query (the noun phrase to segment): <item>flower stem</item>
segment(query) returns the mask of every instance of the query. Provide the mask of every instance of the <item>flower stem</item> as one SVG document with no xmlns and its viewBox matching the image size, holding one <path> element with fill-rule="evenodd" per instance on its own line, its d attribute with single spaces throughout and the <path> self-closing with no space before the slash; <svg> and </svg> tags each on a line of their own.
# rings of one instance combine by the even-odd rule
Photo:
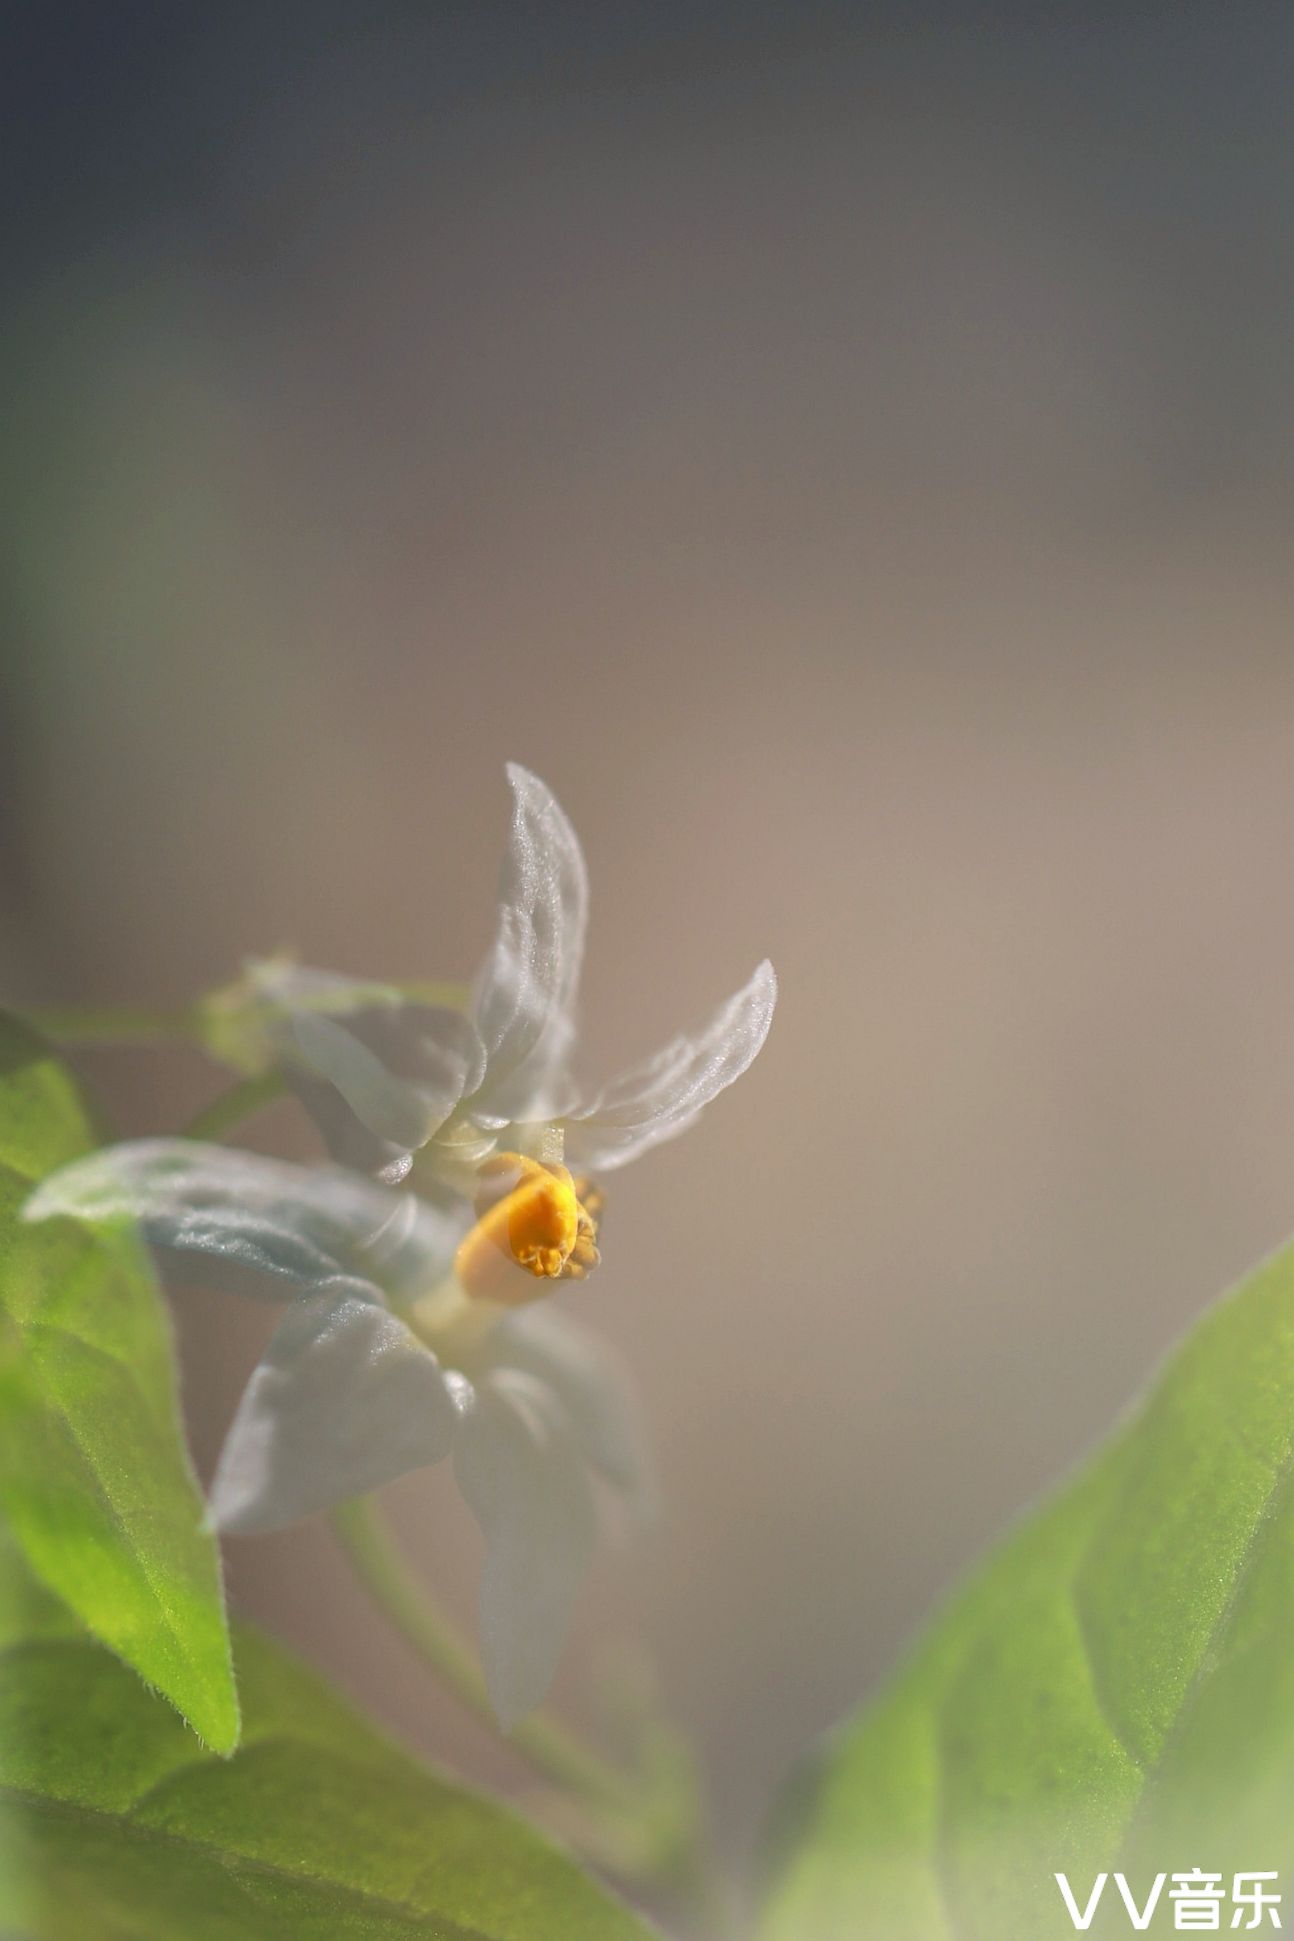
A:
<svg viewBox="0 0 1294 1941">
<path fill-rule="evenodd" d="M 21 1015 L 49 1038 L 70 1043 L 103 1043 L 137 1041 L 172 1044 L 193 1042 L 199 1024 L 194 1007 L 159 1008 L 123 1006 L 38 1006 L 22 1008 Z"/>
<path fill-rule="evenodd" d="M 436 1674 L 475 1715 L 497 1732 L 497 1725 L 474 1652 L 420 1584 L 415 1583 L 368 1499 L 357 1498 L 340 1505 L 332 1514 L 333 1527 L 358 1574 L 384 1612 Z M 591 1801 L 630 1805 L 637 1791 L 632 1777 L 619 1771 L 562 1724 L 544 1714 L 534 1714 L 514 1727 L 508 1742 L 535 1770 Z"/>
<path fill-rule="evenodd" d="M 584 1832 L 576 1836 L 608 1870 L 624 1879 L 655 1882 L 691 1913 L 708 1941 L 730 1941 L 735 1932 L 729 1887 L 715 1863 L 693 1753 L 676 1728 L 661 1720 L 646 1732 L 633 1767 L 617 1768 L 551 1714 L 535 1713 L 515 1727 L 507 1741 L 535 1772 L 559 1785 L 584 1810 Z M 493 1731 L 498 1729 L 474 1651 L 408 1570 L 369 1498 L 356 1498 L 332 1511 L 333 1529 L 374 1600 L 446 1686 Z"/>
<path fill-rule="evenodd" d="M 201 996 L 190 1004 L 172 1007 L 73 1005 L 46 1005 L 15 1007 L 24 1018 L 47 1037 L 65 1043 L 104 1044 L 128 1042 L 168 1045 L 186 1044 L 221 1055 L 214 1025 L 218 1025 L 224 1012 L 253 1008 L 245 980 Z M 408 980 L 391 986 L 411 1001 L 464 1011 L 471 1002 L 471 988 L 463 983 L 437 980 Z M 326 1010 L 331 1006 L 321 997 L 318 1008 Z"/>
<path fill-rule="evenodd" d="M 271 1069 L 238 1081 L 192 1118 L 183 1129 L 183 1137 L 199 1140 L 215 1140 L 283 1095 L 286 1089 L 286 1082 L 281 1070 Z"/>
</svg>

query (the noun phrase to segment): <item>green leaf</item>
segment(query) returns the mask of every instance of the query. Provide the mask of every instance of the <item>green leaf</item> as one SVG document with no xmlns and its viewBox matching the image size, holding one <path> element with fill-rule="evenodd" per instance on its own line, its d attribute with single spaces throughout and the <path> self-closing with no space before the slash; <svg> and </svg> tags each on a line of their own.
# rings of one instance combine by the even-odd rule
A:
<svg viewBox="0 0 1294 1941">
<path fill-rule="evenodd" d="M 203 1509 L 178 1421 L 170 1325 L 146 1256 L 133 1233 L 92 1233 L 67 1221 L 26 1226 L 19 1213 L 34 1181 L 96 1143 L 75 1083 L 48 1047 L 25 1027 L 0 1013 L 0 1507 L 37 1575 L 66 1601 L 90 1629 L 180 1710 L 208 1745 L 227 1753 L 238 1743 L 238 1712 L 224 1611 L 218 1549 L 202 1525 Z"/>
<path fill-rule="evenodd" d="M 66 1613 L 20 1586 L 0 1616 L 0 1930 L 43 1941 L 313 1941 L 414 1941 L 648 1941 L 649 1930 L 554 1846 L 507 1810 L 437 1777 L 383 1739 L 284 1651 L 255 1634 L 239 1632 L 236 1648 L 245 1719 L 243 1746 L 230 1761 L 200 1751 L 173 1713 L 74 1627 Z"/>
<path fill-rule="evenodd" d="M 1038 1941 L 1075 1932 L 1053 1875 L 1065 1871 L 1083 1908 L 1098 1872 L 1123 1870 L 1140 1905 L 1159 1871 L 1218 1870 L 1230 1895 L 1233 1872 L 1294 1866 L 1294 1246 L 1273 1257 L 1206 1316 L 1166 1365 L 1145 1403 L 1070 1484 L 1025 1523 L 952 1600 L 880 1702 L 836 1735 L 784 1805 L 776 1875 L 761 1934 L 773 1941 Z M 1090 1932 L 1131 1932 L 1113 1877 Z M 1168 1883 L 1155 1925 L 1172 1926 Z"/>
</svg>

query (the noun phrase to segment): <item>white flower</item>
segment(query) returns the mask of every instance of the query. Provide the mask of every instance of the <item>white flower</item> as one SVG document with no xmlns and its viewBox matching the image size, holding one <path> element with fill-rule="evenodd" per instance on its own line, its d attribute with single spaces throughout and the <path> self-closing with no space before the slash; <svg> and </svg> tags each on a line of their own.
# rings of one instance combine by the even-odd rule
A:
<svg viewBox="0 0 1294 1941">
<path fill-rule="evenodd" d="M 482 1658 L 493 1706 L 506 1727 L 534 1706 L 548 1688 L 595 1533 L 594 1478 L 641 1511 L 653 1490 L 631 1397 L 612 1357 L 569 1318 L 534 1305 L 559 1280 L 582 1279 L 596 1264 L 600 1196 L 586 1170 L 615 1168 L 681 1130 L 753 1061 L 767 1032 L 777 991 L 767 962 L 695 1037 L 682 1037 L 581 1104 L 568 1073 L 588 896 L 583 857 L 568 821 L 542 782 L 512 766 L 514 810 L 495 941 L 477 980 L 471 1018 L 322 973 L 265 965 L 257 975 L 257 1003 L 272 1005 L 301 1089 L 338 1158 L 380 1168 L 381 1182 L 343 1165 L 303 1167 L 184 1139 L 134 1141 L 91 1155 L 52 1174 L 28 1201 L 26 1217 L 138 1222 L 151 1244 L 216 1257 L 233 1276 L 290 1304 L 243 1396 L 218 1463 L 208 1502 L 212 1526 L 237 1533 L 277 1528 L 451 1455 L 460 1489 L 487 1538 L 480 1608 Z"/>
<path fill-rule="evenodd" d="M 287 1301 L 287 1312 L 248 1383 L 219 1459 L 209 1498 L 209 1521 L 220 1531 L 244 1533 L 278 1528 L 448 1456 L 488 1545 L 479 1606 L 482 1656 L 492 1703 L 505 1728 L 538 1703 L 549 1685 L 595 1535 L 594 1478 L 599 1477 L 638 1511 L 649 1506 L 653 1485 L 630 1394 L 610 1353 L 565 1315 L 529 1306 L 517 1311 L 463 1299 L 452 1279 L 468 1213 L 455 1215 L 338 1167 L 302 1167 L 219 1146 L 168 1138 L 106 1148 L 51 1175 L 26 1204 L 30 1220 L 64 1215 L 99 1224 L 133 1219 L 153 1245 L 216 1257 L 254 1289 Z"/>
</svg>

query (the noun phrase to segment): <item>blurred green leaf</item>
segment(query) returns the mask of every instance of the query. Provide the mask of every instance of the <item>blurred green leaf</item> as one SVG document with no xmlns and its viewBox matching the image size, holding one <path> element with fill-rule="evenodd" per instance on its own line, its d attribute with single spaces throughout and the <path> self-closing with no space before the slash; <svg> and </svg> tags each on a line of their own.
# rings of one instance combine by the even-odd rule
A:
<svg viewBox="0 0 1294 1941">
<path fill-rule="evenodd" d="M 296 1941 L 413 1941 L 648 1941 L 649 1930 L 548 1841 L 511 1813 L 434 1775 L 382 1738 L 280 1648 L 244 1630 L 235 1645 L 246 1720 L 242 1747 L 230 1761 L 201 1752 L 173 1713 L 76 1628 L 67 1613 L 24 1584 L 10 1584 L 0 1603 L 0 1929 L 41 1941 Z"/>
<path fill-rule="evenodd" d="M 1201 1867 L 1223 1873 L 1228 1895 L 1235 1870 L 1289 1868 L 1294 1854 L 1294 1246 L 1269 1260 L 1205 1317 L 1170 1360 L 1141 1408 L 1068 1485 L 1012 1535 L 950 1603 L 881 1700 L 832 1738 L 783 1805 L 774 1884 L 760 1933 L 774 1941 L 1038 1941 L 1075 1932 L 1053 1876 L 1067 1873 L 1082 1909 L 1099 1872 L 1124 1870 L 1140 1905 L 1158 1873 Z M 1127 1933 L 1130 1923 L 1111 1878 L 1091 1932 Z M 1166 1888 L 1155 1924 L 1170 1927 L 1174 1915 Z"/>
<path fill-rule="evenodd" d="M 34 1181 L 96 1143 L 76 1086 L 51 1050 L 25 1027 L 0 1013 L 0 1508 L 38 1576 L 64 1599 L 90 1629 L 177 1707 L 212 1748 L 229 1753 L 238 1741 L 238 1715 L 216 1544 L 202 1528 L 203 1506 L 189 1462 L 178 1417 L 170 1326 L 146 1256 L 133 1233 L 92 1233 L 64 1221 L 25 1226 L 19 1213 Z"/>
</svg>

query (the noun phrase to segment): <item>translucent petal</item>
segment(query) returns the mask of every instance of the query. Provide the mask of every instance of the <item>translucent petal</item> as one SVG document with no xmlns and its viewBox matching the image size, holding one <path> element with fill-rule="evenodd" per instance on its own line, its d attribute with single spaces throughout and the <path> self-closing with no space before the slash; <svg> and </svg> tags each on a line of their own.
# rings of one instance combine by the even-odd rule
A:
<svg viewBox="0 0 1294 1941">
<path fill-rule="evenodd" d="M 498 1365 L 520 1370 L 542 1382 L 556 1397 L 590 1464 L 627 1497 L 636 1513 L 645 1517 L 653 1513 L 659 1500 L 656 1475 L 632 1384 L 618 1356 L 567 1314 L 541 1303 L 512 1312 L 496 1329 L 490 1349 Z"/>
<path fill-rule="evenodd" d="M 247 1533 L 278 1528 L 376 1487 L 409 1470 L 434 1463 L 448 1454 L 471 1392 L 461 1376 L 444 1374 L 434 1357 L 376 1297 L 376 1292 L 352 1281 L 300 1302 L 289 1311 L 248 1383 L 221 1454 L 207 1505 L 210 1525 L 222 1531 Z"/>
<path fill-rule="evenodd" d="M 289 1087 L 319 1131 L 329 1156 L 340 1165 L 397 1185 L 412 1167 L 412 1150 L 384 1140 L 367 1128 L 332 1084 L 290 1060 L 283 1070 Z"/>
<path fill-rule="evenodd" d="M 256 988 L 279 1010 L 277 1031 L 298 1095 L 316 1120 L 335 1159 L 378 1173 L 400 1154 L 416 1150 L 444 1123 L 464 1094 L 478 1088 L 485 1069 L 485 1051 L 471 1023 L 461 1012 L 405 998 L 396 990 L 301 966 L 272 962 L 255 969 Z"/>
<path fill-rule="evenodd" d="M 651 1146 L 686 1129 L 706 1104 L 747 1070 L 766 1040 L 778 991 L 772 965 L 765 960 L 744 987 L 725 1003 L 697 1036 L 682 1035 L 649 1060 L 625 1073 L 591 1103 L 567 1119 L 566 1150 L 569 1165 L 605 1171 L 624 1164 Z"/>
<path fill-rule="evenodd" d="M 153 1245 L 211 1256 L 280 1283 L 311 1287 L 342 1274 L 379 1275 L 388 1288 L 433 1284 L 449 1268 L 463 1221 L 418 1201 L 408 1214 L 409 1198 L 339 1168 L 298 1166 L 232 1148 L 179 1139 L 128 1142 L 100 1150 L 49 1175 L 26 1204 L 25 1215 L 32 1220 L 65 1214 L 97 1225 L 133 1218 Z"/>
<path fill-rule="evenodd" d="M 554 1675 L 575 1597 L 591 1557 L 595 1526 L 591 1484 L 580 1446 L 542 1385 L 515 1371 L 499 1370 L 477 1385 L 475 1406 L 466 1414 L 454 1446 L 455 1469 L 463 1495 L 482 1528 L 487 1547 L 480 1597 L 481 1655 L 491 1702 L 505 1731 L 542 1701 Z"/>
<path fill-rule="evenodd" d="M 540 1115 L 570 1047 L 587 920 L 588 888 L 584 857 L 572 826 L 546 785 L 523 767 L 509 763 L 506 774 L 514 797 L 513 821 L 503 867 L 497 935 L 477 980 L 475 1022 L 487 1056 L 485 1080 L 473 1100 L 473 1110 L 498 1123 Z"/>
<path fill-rule="evenodd" d="M 349 1027 L 331 1018 L 307 1011 L 295 1014 L 291 1023 L 297 1048 L 308 1067 L 335 1087 L 362 1125 L 398 1149 L 412 1151 L 422 1146 L 456 1103 L 456 1095 L 446 1103 L 429 1099 L 420 1087 L 394 1075 Z"/>
</svg>

